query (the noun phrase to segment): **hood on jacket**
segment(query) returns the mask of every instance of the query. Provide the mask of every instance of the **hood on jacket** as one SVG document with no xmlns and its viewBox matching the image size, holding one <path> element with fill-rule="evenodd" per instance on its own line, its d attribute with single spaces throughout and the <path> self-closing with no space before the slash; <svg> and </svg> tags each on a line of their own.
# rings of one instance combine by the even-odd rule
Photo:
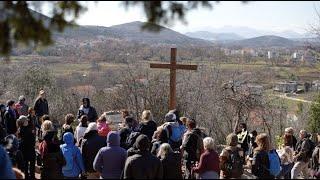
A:
<svg viewBox="0 0 320 180">
<path fill-rule="evenodd" d="M 120 146 L 120 135 L 116 132 L 118 131 L 110 131 L 108 134 L 107 138 L 107 142 L 108 146 Z"/>
<path fill-rule="evenodd" d="M 147 136 L 143 134 L 142 134 L 138 136 L 136 140 L 136 146 L 140 151 L 145 152 L 143 151 L 148 151 L 150 144 L 150 142 Z"/>
<path fill-rule="evenodd" d="M 85 100 L 86 102 L 87 100 L 87 107 L 85 108 L 89 108 L 90 106 L 90 99 L 88 98 L 83 98 L 82 101 L 83 104 Z"/>
<path fill-rule="evenodd" d="M 74 145 L 74 138 L 72 133 L 70 132 L 66 132 L 68 133 L 65 133 L 63 137 L 63 142 L 64 140 L 65 144 L 70 145 Z"/>
</svg>

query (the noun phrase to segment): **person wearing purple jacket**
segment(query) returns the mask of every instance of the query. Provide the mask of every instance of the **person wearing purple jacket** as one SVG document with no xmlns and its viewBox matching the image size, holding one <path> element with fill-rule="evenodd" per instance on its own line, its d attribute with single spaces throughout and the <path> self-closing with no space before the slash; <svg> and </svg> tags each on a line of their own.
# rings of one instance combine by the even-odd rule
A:
<svg viewBox="0 0 320 180">
<path fill-rule="evenodd" d="M 120 136 L 116 131 L 112 131 L 108 133 L 107 140 L 107 146 L 102 148 L 101 148 L 97 154 L 93 163 L 93 168 L 100 173 L 101 173 L 100 177 L 104 179 L 119 179 L 124 168 L 125 162 L 127 158 L 127 151 L 124 149 L 120 147 Z"/>
</svg>

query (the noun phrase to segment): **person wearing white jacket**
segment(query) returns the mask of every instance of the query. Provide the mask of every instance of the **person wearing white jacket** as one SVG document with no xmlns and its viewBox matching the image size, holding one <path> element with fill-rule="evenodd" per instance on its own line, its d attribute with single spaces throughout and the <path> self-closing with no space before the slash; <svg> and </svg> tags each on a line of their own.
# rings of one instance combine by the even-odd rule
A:
<svg viewBox="0 0 320 180">
<path fill-rule="evenodd" d="M 81 146 L 80 145 L 79 143 L 81 138 L 83 137 L 88 126 L 87 121 L 88 121 L 88 117 L 86 115 L 82 115 L 80 119 L 80 123 L 79 124 L 76 128 L 74 135 L 75 140 L 76 138 L 77 146 Z"/>
</svg>

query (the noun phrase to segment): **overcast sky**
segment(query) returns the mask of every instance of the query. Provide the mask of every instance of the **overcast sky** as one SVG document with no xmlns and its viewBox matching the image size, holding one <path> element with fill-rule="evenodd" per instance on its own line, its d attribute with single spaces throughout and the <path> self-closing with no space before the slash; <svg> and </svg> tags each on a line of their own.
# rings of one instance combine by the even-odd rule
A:
<svg viewBox="0 0 320 180">
<path fill-rule="evenodd" d="M 317 22 L 315 7 L 320 11 L 320 2 L 304 1 L 282 1 L 278 2 L 264 1 L 249 2 L 247 5 L 237 1 L 230 2 L 224 1 L 214 5 L 213 9 L 209 10 L 205 8 L 200 8 L 191 11 L 187 14 L 186 19 L 188 21 L 188 25 L 177 22 L 172 26 L 168 27 L 172 29 L 183 33 L 191 31 L 204 30 L 208 27 L 212 27 L 214 28 L 226 26 L 244 26 L 254 28 L 260 30 L 268 30 L 277 31 L 292 30 L 298 32 L 303 33 L 308 26 Z M 121 5 L 121 2 L 104 1 L 106 2 L 87 2 L 88 11 L 82 14 L 77 21 L 80 25 L 89 25 L 110 26 L 135 21 L 145 21 L 146 19 L 141 7 L 131 7 L 127 10 Z"/>
</svg>

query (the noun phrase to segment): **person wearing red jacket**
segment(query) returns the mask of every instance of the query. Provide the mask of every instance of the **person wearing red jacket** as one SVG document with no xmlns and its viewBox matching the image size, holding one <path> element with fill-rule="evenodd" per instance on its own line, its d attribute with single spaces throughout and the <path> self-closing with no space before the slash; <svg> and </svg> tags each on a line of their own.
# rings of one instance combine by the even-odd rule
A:
<svg viewBox="0 0 320 180">
<path fill-rule="evenodd" d="M 219 171 L 220 173 L 219 164 L 219 157 L 218 153 L 214 150 L 214 145 L 215 147 L 214 141 L 211 137 L 207 137 L 203 139 L 204 150 L 206 150 L 202 154 L 200 158 L 200 161 L 198 165 L 192 168 L 192 173 L 197 173 L 200 179 L 219 179 Z"/>
</svg>

